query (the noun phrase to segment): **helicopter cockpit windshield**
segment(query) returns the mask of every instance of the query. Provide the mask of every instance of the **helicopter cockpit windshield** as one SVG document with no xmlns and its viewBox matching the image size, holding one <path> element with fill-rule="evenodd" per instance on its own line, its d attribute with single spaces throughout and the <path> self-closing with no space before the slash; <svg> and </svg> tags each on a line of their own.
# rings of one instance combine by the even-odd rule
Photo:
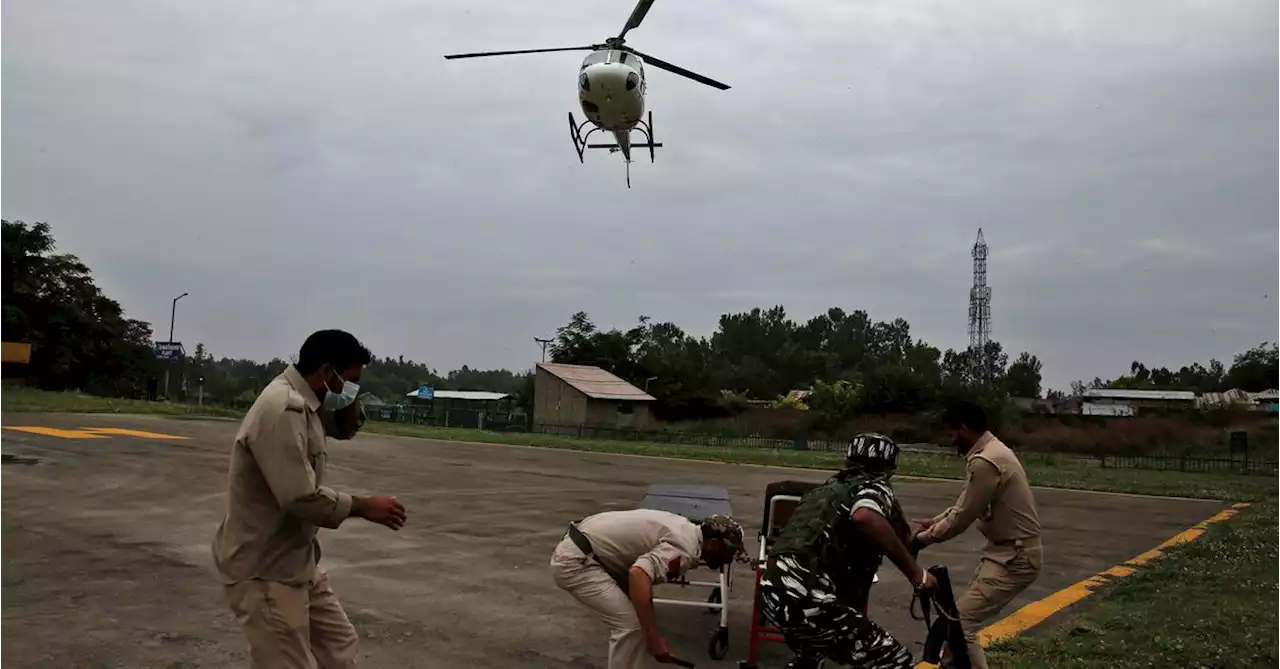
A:
<svg viewBox="0 0 1280 669">
<path fill-rule="evenodd" d="M 592 52 L 585 57 L 580 67 L 580 71 L 592 65 L 610 62 L 625 64 L 634 69 L 644 78 L 644 71 L 641 59 L 633 54 L 626 51 L 612 50 L 598 50 Z"/>
</svg>

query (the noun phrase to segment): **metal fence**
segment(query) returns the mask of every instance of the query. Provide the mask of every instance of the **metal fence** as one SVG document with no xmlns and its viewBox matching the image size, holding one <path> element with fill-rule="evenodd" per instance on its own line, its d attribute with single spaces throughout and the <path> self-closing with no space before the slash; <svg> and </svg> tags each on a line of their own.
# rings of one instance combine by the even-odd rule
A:
<svg viewBox="0 0 1280 669">
<path fill-rule="evenodd" d="M 829 451 L 843 450 L 843 444 L 817 441 L 779 439 L 770 437 L 687 433 L 652 430 L 640 430 L 567 424 L 533 423 L 524 431 L 576 438 L 624 441 L 640 441 L 650 443 L 690 445 L 700 446 Z"/>
<path fill-rule="evenodd" d="M 532 423 L 525 414 L 452 410 L 446 415 L 434 414 L 409 407 L 380 407 L 378 411 L 368 410 L 370 419 L 440 427 L 477 428 L 502 432 L 546 434 L 572 438 L 729 448 L 745 448 L 839 453 L 844 451 L 846 442 L 804 438 L 784 439 L 758 436 L 711 434 L 650 430 L 571 424 Z M 1097 455 L 1019 450 L 1019 456 L 1024 462 L 1051 465 L 1074 461 L 1104 468 L 1252 475 L 1276 475 L 1280 470 L 1277 460 L 1261 458 L 1257 453 L 1242 452 L 1232 456 L 1198 456 L 1183 454 L 1131 454 Z M 954 455 L 953 449 L 927 444 L 902 444 L 902 451 L 925 455 Z"/>
<path fill-rule="evenodd" d="M 1167 455 L 1122 454 L 1098 456 L 1102 468 L 1135 469 L 1185 472 L 1198 473 L 1218 473 L 1256 475 L 1276 475 L 1280 469 L 1280 463 L 1274 460 L 1268 460 L 1255 457 L 1201 457 L 1182 455 Z"/>
</svg>

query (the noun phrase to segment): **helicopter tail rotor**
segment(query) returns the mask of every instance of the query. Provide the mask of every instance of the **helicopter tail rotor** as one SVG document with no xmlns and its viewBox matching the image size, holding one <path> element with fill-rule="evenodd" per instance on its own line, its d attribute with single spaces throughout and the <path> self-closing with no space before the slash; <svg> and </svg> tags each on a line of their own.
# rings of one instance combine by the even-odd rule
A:
<svg viewBox="0 0 1280 669">
<path fill-rule="evenodd" d="M 630 51 L 641 57 L 647 64 L 690 79 L 721 90 L 728 90 L 730 86 L 720 82 L 678 66 L 661 60 L 628 47 L 626 50 Z"/>
</svg>

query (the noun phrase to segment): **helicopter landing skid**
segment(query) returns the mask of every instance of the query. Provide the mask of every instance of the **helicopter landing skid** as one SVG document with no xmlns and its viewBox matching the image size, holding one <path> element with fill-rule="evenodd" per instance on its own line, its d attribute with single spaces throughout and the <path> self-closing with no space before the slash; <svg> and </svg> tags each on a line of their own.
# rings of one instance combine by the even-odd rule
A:
<svg viewBox="0 0 1280 669">
<path fill-rule="evenodd" d="M 608 149 L 611 154 L 622 150 L 616 143 L 598 144 L 587 143 L 587 140 L 591 134 L 599 130 L 599 126 L 591 127 L 584 135 L 582 131 L 592 122 L 586 120 L 581 124 L 577 123 L 572 112 L 568 112 L 568 116 L 571 138 L 576 152 L 581 162 L 585 162 L 584 156 L 587 149 Z M 631 148 L 648 149 L 651 157 L 651 163 L 656 161 L 655 149 L 663 146 L 663 144 L 653 142 L 653 135 L 652 112 L 648 112 L 648 121 L 638 120 L 632 130 L 637 130 L 645 137 L 645 143 L 632 143 Z M 629 175 L 629 167 L 630 159 L 628 159 L 628 172 L 627 183 L 630 188 Z"/>
</svg>

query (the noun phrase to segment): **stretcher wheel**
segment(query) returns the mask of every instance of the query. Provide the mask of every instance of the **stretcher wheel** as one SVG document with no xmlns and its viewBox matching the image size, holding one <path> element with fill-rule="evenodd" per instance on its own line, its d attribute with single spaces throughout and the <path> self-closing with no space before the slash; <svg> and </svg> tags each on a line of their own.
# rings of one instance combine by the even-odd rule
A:
<svg viewBox="0 0 1280 669">
<path fill-rule="evenodd" d="M 706 601 L 710 604 L 718 604 L 722 603 L 722 597 L 721 588 L 717 586 L 718 587 L 713 588 Z M 715 608 L 708 608 L 707 612 L 711 614 L 715 614 L 719 613 L 719 609 Z"/>
<path fill-rule="evenodd" d="M 717 660 L 721 660 L 727 655 L 728 647 L 728 628 L 722 627 L 713 633 L 709 646 L 709 654 L 712 659 Z"/>
</svg>

